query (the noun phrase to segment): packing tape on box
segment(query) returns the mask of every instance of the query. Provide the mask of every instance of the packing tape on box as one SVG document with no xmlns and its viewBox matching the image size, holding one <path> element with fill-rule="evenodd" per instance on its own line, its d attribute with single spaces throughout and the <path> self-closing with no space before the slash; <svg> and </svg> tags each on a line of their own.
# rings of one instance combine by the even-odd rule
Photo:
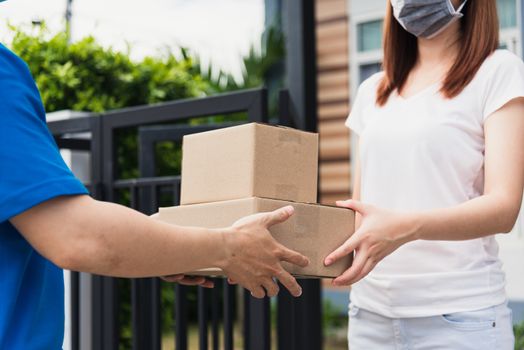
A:
<svg viewBox="0 0 524 350">
<path fill-rule="evenodd" d="M 288 130 L 280 130 L 279 135 L 279 141 L 282 142 L 288 142 L 300 144 L 302 143 L 302 139 L 300 134 L 296 132 L 291 132 Z"/>
</svg>

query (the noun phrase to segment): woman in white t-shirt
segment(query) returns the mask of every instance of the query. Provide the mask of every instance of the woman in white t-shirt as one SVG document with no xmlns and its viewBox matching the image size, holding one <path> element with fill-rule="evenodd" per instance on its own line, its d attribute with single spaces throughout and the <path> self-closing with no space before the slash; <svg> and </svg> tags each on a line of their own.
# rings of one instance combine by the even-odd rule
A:
<svg viewBox="0 0 524 350">
<path fill-rule="evenodd" d="M 384 71 L 363 82 L 359 89 L 347 125 L 360 137 L 353 198 L 337 204 L 357 211 L 357 230 L 343 245 L 326 258 L 326 265 L 355 252 L 354 265 L 333 281 L 334 285 L 352 285 L 350 312 L 349 345 L 351 350 L 412 349 L 513 349 L 514 337 L 504 287 L 505 283 L 494 234 L 511 231 L 517 218 L 522 198 L 524 182 L 524 62 L 507 50 L 498 50 L 498 23 L 495 0 L 388 0 L 384 34 Z"/>
</svg>

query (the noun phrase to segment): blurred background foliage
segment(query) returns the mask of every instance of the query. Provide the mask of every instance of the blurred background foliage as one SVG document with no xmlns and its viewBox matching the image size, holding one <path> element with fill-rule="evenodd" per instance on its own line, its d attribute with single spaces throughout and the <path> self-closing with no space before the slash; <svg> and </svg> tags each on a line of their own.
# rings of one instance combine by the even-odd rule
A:
<svg viewBox="0 0 524 350">
<path fill-rule="evenodd" d="M 39 88 L 47 112 L 69 109 L 81 111 L 99 112 L 126 107 L 156 103 L 191 97 L 196 97 L 237 90 L 266 86 L 266 81 L 278 72 L 278 87 L 282 87 L 283 63 L 285 55 L 285 42 L 282 33 L 270 27 L 258 45 L 253 44 L 246 56 L 242 58 L 242 78 L 235 78 L 229 73 L 215 67 L 211 64 L 206 67 L 202 65 L 198 55 L 185 48 L 176 48 L 154 57 L 149 55 L 138 61 L 131 60 L 129 53 L 115 51 L 111 48 L 104 48 L 91 36 L 72 43 L 68 43 L 67 35 L 62 32 L 52 34 L 43 25 L 37 29 L 10 26 L 14 35 L 9 47 L 27 63 Z"/>
<path fill-rule="evenodd" d="M 524 350 L 524 321 L 517 325 L 514 325 L 515 345 L 514 349 L 517 350 Z"/>
<path fill-rule="evenodd" d="M 10 48 L 27 63 L 39 88 L 47 112 L 67 109 L 83 111 L 98 112 L 132 106 L 156 103 L 190 97 L 204 96 L 209 88 L 209 83 L 193 70 L 196 64 L 191 57 L 177 58 L 171 53 L 161 57 L 147 57 L 137 62 L 132 61 L 127 53 L 117 52 L 99 45 L 93 37 L 87 37 L 79 41 L 69 44 L 66 35 L 61 32 L 50 36 L 45 27 L 37 31 L 25 31 L 19 28 L 11 28 L 15 32 Z"/>
</svg>

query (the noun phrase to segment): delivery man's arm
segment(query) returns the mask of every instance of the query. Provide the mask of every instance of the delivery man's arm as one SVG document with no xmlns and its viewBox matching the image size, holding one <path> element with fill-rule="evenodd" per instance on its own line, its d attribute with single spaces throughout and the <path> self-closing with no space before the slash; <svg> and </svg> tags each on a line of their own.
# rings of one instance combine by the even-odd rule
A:
<svg viewBox="0 0 524 350">
<path fill-rule="evenodd" d="M 267 294 L 273 297 L 279 289 L 273 280 L 274 276 L 296 296 L 300 296 L 301 290 L 295 279 L 281 267 L 281 260 L 301 266 L 309 264 L 307 258 L 278 244 L 269 233 L 268 227 L 286 220 L 294 212 L 291 206 L 272 212 L 254 215 L 241 220 L 231 227 L 217 230 L 176 226 L 161 222 L 121 205 L 98 201 L 86 195 L 71 196 L 62 196 L 46 201 L 11 218 L 11 222 L 39 253 L 64 269 L 87 272 L 102 275 L 126 277 L 141 277 L 171 275 L 213 266 L 223 269 L 228 276 L 252 292 L 255 297 L 262 297 Z"/>
</svg>

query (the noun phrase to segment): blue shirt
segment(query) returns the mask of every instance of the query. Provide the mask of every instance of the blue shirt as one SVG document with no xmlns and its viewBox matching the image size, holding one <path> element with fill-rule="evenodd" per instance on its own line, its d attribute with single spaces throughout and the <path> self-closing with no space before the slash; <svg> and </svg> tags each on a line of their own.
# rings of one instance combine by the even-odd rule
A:
<svg viewBox="0 0 524 350">
<path fill-rule="evenodd" d="M 64 162 L 55 143 L 46 126 L 45 113 L 38 90 L 27 66 L 21 59 L 0 44 L 0 349 L 62 349 L 64 326 L 64 286 L 62 270 L 40 255 L 11 224 L 9 219 L 49 199 L 62 195 L 87 194 L 86 189 L 74 176 Z"/>
</svg>

